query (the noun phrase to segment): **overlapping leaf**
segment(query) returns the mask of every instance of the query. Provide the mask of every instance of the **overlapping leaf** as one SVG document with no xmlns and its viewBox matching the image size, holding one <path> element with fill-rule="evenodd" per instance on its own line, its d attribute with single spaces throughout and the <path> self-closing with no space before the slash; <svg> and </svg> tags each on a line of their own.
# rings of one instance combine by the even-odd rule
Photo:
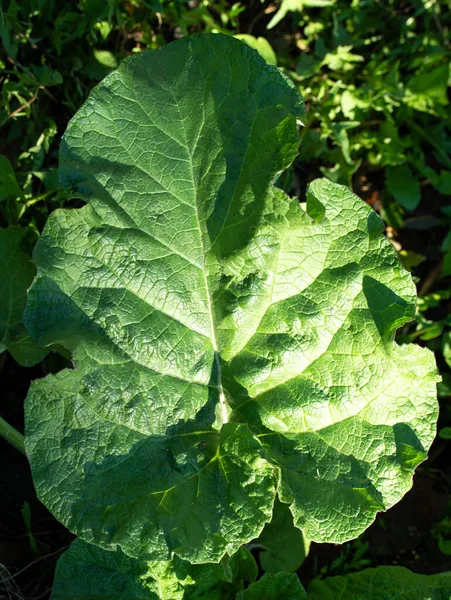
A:
<svg viewBox="0 0 451 600">
<path fill-rule="evenodd" d="M 225 558 L 219 563 L 210 563 L 202 565 L 193 565 L 176 557 L 171 561 L 165 561 L 146 563 L 145 561 L 128 557 L 120 551 L 106 551 L 77 539 L 58 561 L 52 593 L 52 600 L 82 600 L 88 597 L 94 600 L 189 600 L 234 600 L 245 585 L 254 580 L 257 574 L 257 566 L 251 554 L 242 547 L 235 556 Z M 250 570 L 245 568 L 248 563 L 254 566 Z"/>
<path fill-rule="evenodd" d="M 271 517 L 276 487 L 308 539 L 339 542 L 357 535 L 372 521 L 376 512 L 396 502 L 410 486 L 413 468 L 422 461 L 433 436 L 436 414 L 434 361 L 429 353 L 417 347 L 399 347 L 392 341 L 395 329 L 414 316 L 414 287 L 382 235 L 379 218 L 345 188 L 323 180 L 311 184 L 304 209 L 270 183 L 293 160 L 298 144 L 296 121 L 304 109 L 299 94 L 278 72 L 242 43 L 223 35 L 194 36 L 125 62 L 96 89 L 68 127 L 62 146 L 60 179 L 68 191 L 89 203 L 80 210 L 53 213 L 34 253 L 39 275 L 29 294 L 26 324 L 39 344 L 60 343 L 72 351 L 75 369 L 35 382 L 27 401 L 27 448 L 39 497 L 57 517 L 86 541 L 136 557 L 165 560 L 173 553 L 192 562 L 216 561 L 258 535 Z"/>
<path fill-rule="evenodd" d="M 5 350 L 9 351 L 17 362 L 24 366 L 32 366 L 41 360 L 48 352 L 36 347 L 25 328 L 22 319 L 27 297 L 27 291 L 37 271 L 31 261 L 31 256 L 21 246 L 27 230 L 17 227 L 11 227 L 7 229 L 0 229 L 0 353 Z"/>
</svg>

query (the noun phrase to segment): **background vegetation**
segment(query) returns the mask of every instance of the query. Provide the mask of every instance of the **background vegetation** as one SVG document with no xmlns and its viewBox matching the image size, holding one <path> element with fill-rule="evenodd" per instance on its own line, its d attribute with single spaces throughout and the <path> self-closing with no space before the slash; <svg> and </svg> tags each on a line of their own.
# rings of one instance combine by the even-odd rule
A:
<svg viewBox="0 0 451 600">
<path fill-rule="evenodd" d="M 427 462 L 418 469 L 413 489 L 400 504 L 384 515 L 358 540 L 341 546 L 313 545 L 299 572 L 304 583 L 314 577 L 351 572 L 369 566 L 400 564 L 422 574 L 451 570 L 451 470 L 449 456 L 451 433 L 451 113 L 449 105 L 451 42 L 451 2 L 444 0 L 298 0 L 233 2 L 224 0 L 5 0 L 0 3 L 0 81 L 0 352 L 0 366 L 2 385 L 1 415 L 19 428 L 23 428 L 23 400 L 31 380 L 64 367 L 68 359 L 59 354 L 47 355 L 33 348 L 20 319 L 26 296 L 26 290 L 34 275 L 29 257 L 49 214 L 57 208 L 71 204 L 59 188 L 56 172 L 59 141 L 68 123 L 93 86 L 130 54 L 157 48 L 189 33 L 207 31 L 237 35 L 290 77 L 302 91 L 308 108 L 298 160 L 279 180 L 277 185 L 301 198 L 307 183 L 322 174 L 337 182 L 348 184 L 385 219 L 386 233 L 419 287 L 417 319 L 398 332 L 398 343 L 418 343 L 434 349 L 443 381 L 438 387 L 441 412 L 438 436 Z M 26 459 L 0 438 L 0 592 L 10 598 L 46 598 L 50 592 L 55 561 L 73 537 L 36 501 Z M 14 290 L 14 319 L 6 314 L 11 305 L 7 290 Z"/>
</svg>

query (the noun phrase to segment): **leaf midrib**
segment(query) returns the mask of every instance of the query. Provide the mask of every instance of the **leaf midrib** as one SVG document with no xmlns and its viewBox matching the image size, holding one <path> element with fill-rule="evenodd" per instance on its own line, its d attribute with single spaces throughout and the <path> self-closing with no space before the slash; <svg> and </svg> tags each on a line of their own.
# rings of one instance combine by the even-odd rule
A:
<svg viewBox="0 0 451 600">
<path fill-rule="evenodd" d="M 185 141 L 185 147 L 188 158 L 189 166 L 191 173 L 191 179 L 193 184 L 194 202 L 193 206 L 200 242 L 202 253 L 202 262 L 201 269 L 206 293 L 207 309 L 211 332 L 210 338 L 214 353 L 214 362 L 216 369 L 219 406 L 221 417 L 221 425 L 229 421 L 229 415 L 222 382 L 222 371 L 215 331 L 212 301 L 205 262 L 206 258 L 206 251 L 198 210 L 198 191 L 194 174 L 193 157 L 189 147 L 187 132 L 178 101 L 172 89 L 168 89 L 173 98 L 178 112 Z"/>
</svg>

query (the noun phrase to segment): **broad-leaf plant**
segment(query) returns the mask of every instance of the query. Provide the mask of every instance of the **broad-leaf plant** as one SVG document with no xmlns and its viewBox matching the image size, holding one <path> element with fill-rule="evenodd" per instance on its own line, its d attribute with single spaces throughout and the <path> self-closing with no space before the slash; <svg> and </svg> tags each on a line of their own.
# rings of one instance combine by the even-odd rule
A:
<svg viewBox="0 0 451 600">
<path fill-rule="evenodd" d="M 78 538 L 59 562 L 52 599 L 85 598 L 239 599 L 307 598 L 296 574 L 270 570 L 259 580 L 252 547 L 265 547 L 267 564 L 279 564 L 268 540 L 275 502 L 289 539 L 309 540 L 340 543 L 357 536 L 410 489 L 414 468 L 423 461 L 434 436 L 437 413 L 435 364 L 431 352 L 414 345 L 398 346 L 393 339 L 396 329 L 414 317 L 415 287 L 382 233 L 383 225 L 377 215 L 348 189 L 324 179 L 311 182 L 303 205 L 272 184 L 297 156 L 304 105 L 298 90 L 275 68 L 239 40 L 220 34 L 195 35 L 126 60 L 95 89 L 70 123 L 61 143 L 59 176 L 66 193 L 85 202 L 83 208 L 53 212 L 33 253 L 38 274 L 29 292 L 24 322 L 35 343 L 43 349 L 54 343 L 69 349 L 74 367 L 33 382 L 26 403 L 26 448 L 39 498 Z"/>
</svg>

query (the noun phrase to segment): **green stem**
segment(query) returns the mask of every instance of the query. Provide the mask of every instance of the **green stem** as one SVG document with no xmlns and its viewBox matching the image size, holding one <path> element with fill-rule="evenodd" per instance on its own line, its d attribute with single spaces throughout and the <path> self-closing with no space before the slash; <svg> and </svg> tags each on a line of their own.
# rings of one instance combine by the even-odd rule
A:
<svg viewBox="0 0 451 600">
<path fill-rule="evenodd" d="M 8 423 L 0 416 L 0 435 L 3 437 L 17 449 L 25 455 L 24 436 L 18 431 Z"/>
</svg>

